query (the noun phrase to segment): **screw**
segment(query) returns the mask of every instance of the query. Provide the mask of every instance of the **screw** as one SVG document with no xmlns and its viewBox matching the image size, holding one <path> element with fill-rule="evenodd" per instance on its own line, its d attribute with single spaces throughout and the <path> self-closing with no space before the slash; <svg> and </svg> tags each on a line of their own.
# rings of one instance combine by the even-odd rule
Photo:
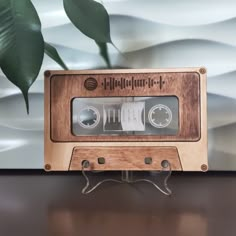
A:
<svg viewBox="0 0 236 236">
<path fill-rule="evenodd" d="M 199 72 L 202 74 L 205 74 L 206 73 L 206 69 L 204 68 L 200 68 Z"/>
<path fill-rule="evenodd" d="M 51 74 L 49 70 L 46 70 L 44 73 L 45 77 L 50 77 Z"/>
<path fill-rule="evenodd" d="M 51 171 L 51 165 L 50 164 L 46 164 L 45 166 L 45 170 L 49 171 L 50 169 Z"/>
<path fill-rule="evenodd" d="M 202 164 L 201 166 L 201 170 L 205 172 L 208 170 L 208 166 L 206 164 Z"/>
</svg>

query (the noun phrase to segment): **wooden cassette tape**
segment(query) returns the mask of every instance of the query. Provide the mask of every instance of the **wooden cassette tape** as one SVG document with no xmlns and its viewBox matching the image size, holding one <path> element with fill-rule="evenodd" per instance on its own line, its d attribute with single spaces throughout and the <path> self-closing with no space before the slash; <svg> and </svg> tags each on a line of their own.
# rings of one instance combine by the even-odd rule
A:
<svg viewBox="0 0 236 236">
<path fill-rule="evenodd" d="M 45 71 L 45 170 L 49 171 L 74 170 L 81 170 L 83 161 L 88 160 L 90 164 L 88 170 L 161 170 L 163 160 L 169 161 L 173 170 L 194 171 L 207 171 L 208 167 L 207 154 L 207 116 L 206 83 L 206 68 L 182 68 L 180 69 L 139 69 L 117 70 Z"/>
</svg>

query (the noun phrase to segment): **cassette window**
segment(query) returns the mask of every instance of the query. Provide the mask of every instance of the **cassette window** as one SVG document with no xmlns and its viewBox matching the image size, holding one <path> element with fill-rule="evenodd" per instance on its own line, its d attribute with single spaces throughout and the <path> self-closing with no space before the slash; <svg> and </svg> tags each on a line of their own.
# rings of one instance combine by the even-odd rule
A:
<svg viewBox="0 0 236 236">
<path fill-rule="evenodd" d="M 85 98 L 74 98 L 72 101 L 72 134 L 76 136 L 101 135 L 177 135 L 179 128 L 179 104 L 177 96 L 154 96 L 152 97 L 107 97 Z"/>
</svg>

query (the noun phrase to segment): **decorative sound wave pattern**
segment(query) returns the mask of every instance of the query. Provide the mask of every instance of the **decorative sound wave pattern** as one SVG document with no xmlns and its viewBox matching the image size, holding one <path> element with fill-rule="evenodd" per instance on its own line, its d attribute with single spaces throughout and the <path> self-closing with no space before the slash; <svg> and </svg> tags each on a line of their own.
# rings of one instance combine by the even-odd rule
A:
<svg viewBox="0 0 236 236">
<path fill-rule="evenodd" d="M 122 52 L 122 56 L 118 54 L 116 50 L 110 46 L 112 64 L 117 67 L 136 68 L 182 67 L 205 66 L 208 70 L 208 102 L 209 156 L 210 168 L 216 170 L 236 170 L 236 150 L 233 145 L 236 138 L 236 95 L 235 91 L 236 81 L 236 1 L 232 0 L 212 0 L 185 0 L 177 2 L 173 0 L 162 1 L 158 0 L 102 0 L 111 16 L 111 33 L 113 41 Z M 23 99 L 18 90 L 0 73 L 0 168 L 43 168 L 43 71 L 47 69 L 61 69 L 51 59 L 45 56 L 44 63 L 37 81 L 30 90 L 30 115 L 26 115 Z M 45 40 L 55 45 L 70 69 L 89 69 L 106 67 L 104 63 L 98 54 L 98 49 L 94 42 L 79 32 L 70 22 L 63 10 L 63 0 L 48 1 L 44 0 L 33 0 L 41 18 L 44 36 Z"/>
<path fill-rule="evenodd" d="M 165 83 L 161 75 L 159 78 L 160 79 L 153 79 L 148 77 L 146 78 L 143 77 L 142 79 L 136 79 L 133 77 L 131 77 L 127 79 L 127 75 L 125 78 L 122 77 L 118 79 L 113 77 L 106 77 L 101 84 L 105 90 L 110 89 L 110 90 L 114 90 L 117 88 L 123 89 L 131 87 L 130 88 L 133 90 L 142 87 L 147 87 L 149 88 L 154 86 L 159 87 L 160 91 Z"/>
</svg>

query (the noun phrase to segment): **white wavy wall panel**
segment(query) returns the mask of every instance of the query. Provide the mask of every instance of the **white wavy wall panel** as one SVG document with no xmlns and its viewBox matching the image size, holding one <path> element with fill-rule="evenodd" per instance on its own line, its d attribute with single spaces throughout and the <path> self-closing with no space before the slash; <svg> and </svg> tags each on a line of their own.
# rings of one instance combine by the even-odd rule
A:
<svg viewBox="0 0 236 236">
<path fill-rule="evenodd" d="M 112 63 L 114 67 L 137 68 L 182 67 L 205 66 L 208 70 L 208 124 L 209 146 L 209 160 L 210 168 L 216 170 L 236 170 L 236 151 L 234 144 L 236 137 L 236 95 L 235 91 L 236 85 L 236 1 L 204 0 L 197 1 L 189 0 L 178 1 L 172 0 L 161 1 L 153 0 L 102 0 L 111 17 L 111 35 L 114 42 L 124 55 L 120 55 L 111 45 L 109 49 Z M 43 168 L 43 71 L 47 69 L 60 69 L 49 57 L 45 56 L 42 68 L 38 79 L 30 90 L 30 115 L 26 115 L 23 99 L 18 90 L 0 73 L 0 168 Z M 45 0 L 33 0 L 40 16 L 45 40 L 55 45 L 70 69 L 89 69 L 105 67 L 104 61 L 99 57 L 97 47 L 94 42 L 79 32 L 70 22 L 63 10 L 62 0 L 49 1 Z"/>
</svg>

